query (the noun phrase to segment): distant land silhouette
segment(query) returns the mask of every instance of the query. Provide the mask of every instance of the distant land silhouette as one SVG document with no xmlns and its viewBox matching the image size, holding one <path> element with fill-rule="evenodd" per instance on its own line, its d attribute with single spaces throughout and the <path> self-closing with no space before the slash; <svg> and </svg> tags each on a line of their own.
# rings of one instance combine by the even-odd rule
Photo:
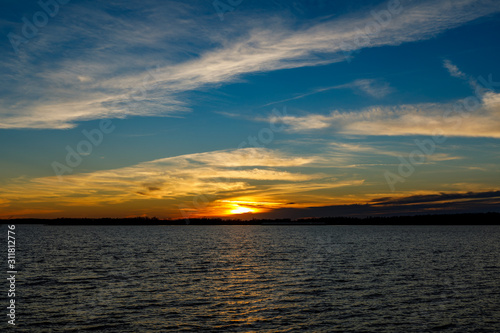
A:
<svg viewBox="0 0 500 333">
<path fill-rule="evenodd" d="M 155 217 L 113 218 L 68 218 L 46 219 L 23 218 L 13 219 L 0 219 L 1 224 L 35 224 L 58 225 L 300 225 L 494 225 L 499 224 L 500 218 L 500 213 L 494 212 L 487 213 L 440 214 L 436 214 L 405 216 L 390 216 L 386 217 L 378 216 L 374 216 L 362 218 L 356 217 L 331 217 L 294 219 L 258 219 L 248 220 L 213 218 L 171 219 L 159 219 Z"/>
</svg>

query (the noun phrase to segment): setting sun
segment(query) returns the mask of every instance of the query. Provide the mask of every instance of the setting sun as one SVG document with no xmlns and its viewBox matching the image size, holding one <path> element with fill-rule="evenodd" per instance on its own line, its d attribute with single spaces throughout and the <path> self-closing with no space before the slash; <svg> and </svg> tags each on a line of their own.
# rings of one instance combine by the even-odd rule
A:
<svg viewBox="0 0 500 333">
<path fill-rule="evenodd" d="M 235 205 L 235 208 L 231 210 L 230 209 L 230 214 L 238 214 L 249 213 L 254 212 L 254 210 L 250 208 L 246 207 L 238 206 L 240 205 Z"/>
</svg>

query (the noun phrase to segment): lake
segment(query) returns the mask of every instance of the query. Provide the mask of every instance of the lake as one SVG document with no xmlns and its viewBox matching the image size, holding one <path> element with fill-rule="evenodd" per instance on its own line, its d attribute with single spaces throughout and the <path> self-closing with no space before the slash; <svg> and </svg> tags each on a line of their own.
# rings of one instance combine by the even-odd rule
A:
<svg viewBox="0 0 500 333">
<path fill-rule="evenodd" d="M 51 226 L 18 224 L 16 228 L 17 263 L 16 306 L 16 330 L 22 332 L 290 332 L 500 332 L 500 226 L 167 226 Z"/>
</svg>

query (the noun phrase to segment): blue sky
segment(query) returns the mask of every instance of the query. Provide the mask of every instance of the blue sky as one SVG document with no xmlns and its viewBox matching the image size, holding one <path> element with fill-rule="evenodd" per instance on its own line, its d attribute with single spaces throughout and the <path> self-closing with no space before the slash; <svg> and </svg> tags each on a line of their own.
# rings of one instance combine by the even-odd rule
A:
<svg viewBox="0 0 500 333">
<path fill-rule="evenodd" d="M 2 2 L 0 70 L 2 81 L 0 92 L 0 217 L 117 216 L 145 215 L 162 217 L 203 216 L 301 216 L 346 212 L 345 207 L 368 207 L 371 215 L 374 203 L 398 202 L 395 212 L 461 211 L 498 210 L 500 114 L 500 68 L 498 64 L 500 20 L 500 4 L 496 1 L 244 1 L 108 1 L 104 3 L 93 1 L 13 1 Z M 401 205 L 401 198 L 417 198 L 433 201 L 423 206 Z M 67 161 L 68 151 L 77 152 L 73 165 Z M 84 132 L 97 134 L 94 145 Z"/>
</svg>

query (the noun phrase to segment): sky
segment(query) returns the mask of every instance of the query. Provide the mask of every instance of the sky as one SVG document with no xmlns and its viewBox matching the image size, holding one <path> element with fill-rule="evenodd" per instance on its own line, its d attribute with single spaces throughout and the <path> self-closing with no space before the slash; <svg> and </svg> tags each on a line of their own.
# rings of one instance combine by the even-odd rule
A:
<svg viewBox="0 0 500 333">
<path fill-rule="evenodd" d="M 178 1 L 2 0 L 0 15 L 0 206 L 0 218 L 113 217 L 153 216 L 162 218 L 219 217 L 232 218 L 294 218 L 500 211 L 500 64 L 500 2 L 492 0 L 424 1 L 228 0 Z"/>
</svg>

